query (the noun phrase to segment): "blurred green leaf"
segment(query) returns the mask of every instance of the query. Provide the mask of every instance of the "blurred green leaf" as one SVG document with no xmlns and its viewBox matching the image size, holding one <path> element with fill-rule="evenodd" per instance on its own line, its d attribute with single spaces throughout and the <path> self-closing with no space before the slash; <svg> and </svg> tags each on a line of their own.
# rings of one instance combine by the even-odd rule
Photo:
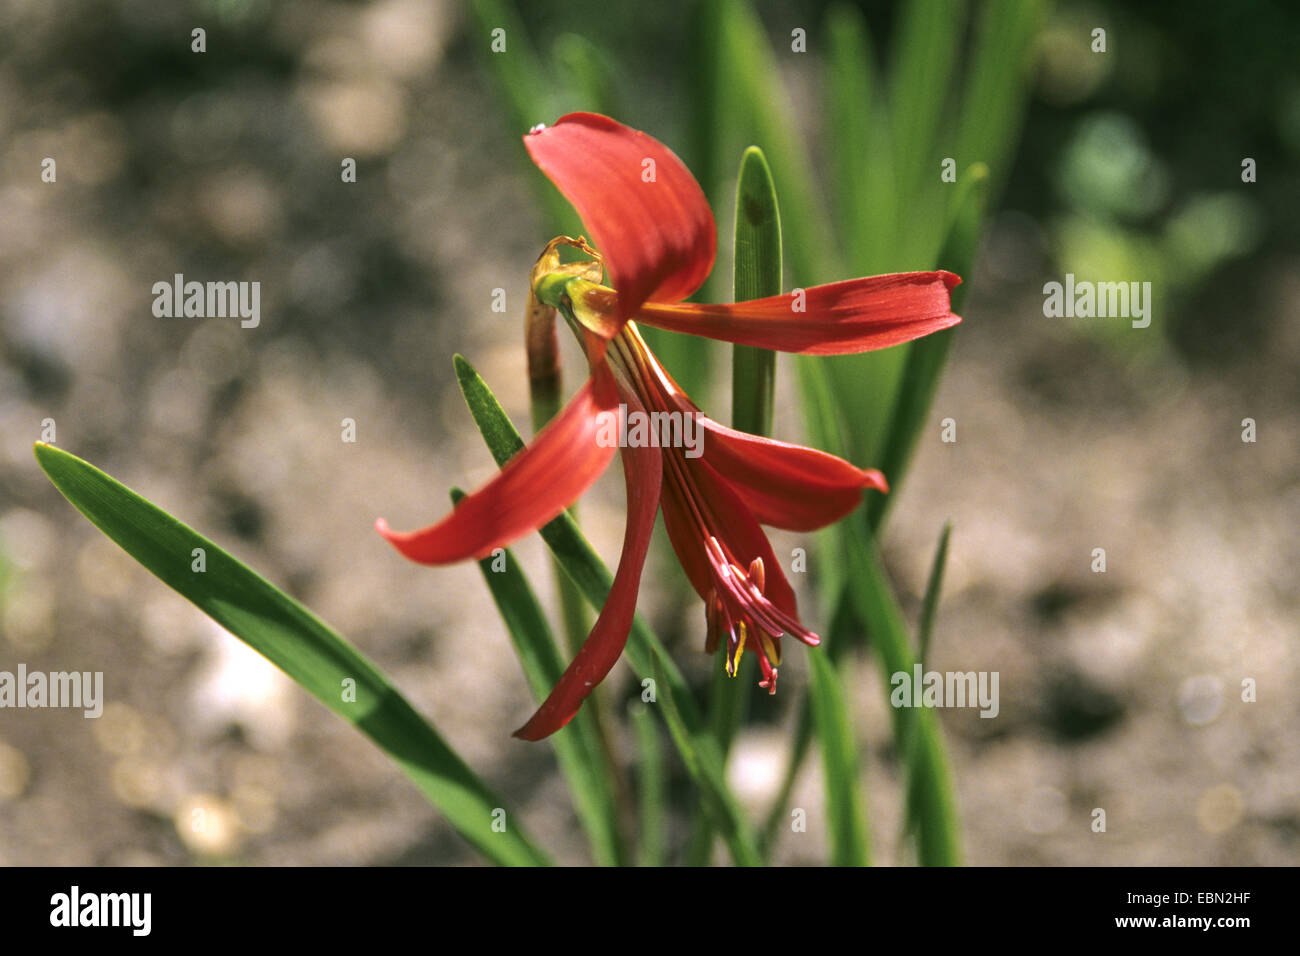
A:
<svg viewBox="0 0 1300 956">
<path fill-rule="evenodd" d="M 368 659 L 299 604 L 207 539 L 90 464 L 53 446 L 37 443 L 35 452 L 38 463 L 61 493 L 99 529 L 157 577 L 275 665 L 333 711 L 367 735 L 401 767 L 456 830 L 493 862 L 514 865 L 541 865 L 550 862 L 525 834 L 517 819 L 510 819 L 504 832 L 493 832 L 494 813 L 505 806 Z M 197 549 L 202 549 L 205 571 L 192 571 Z M 353 700 L 344 700 L 349 687 L 356 691 Z"/>
<path fill-rule="evenodd" d="M 828 562 L 833 568 L 842 564 L 842 584 L 833 620 L 832 635 L 852 633 L 851 621 L 855 619 L 865 630 L 869 647 L 879 656 L 886 679 L 885 694 L 889 694 L 888 676 L 901 671 L 911 674 L 914 658 L 907 630 L 883 570 L 865 520 L 856 513 L 837 524 L 842 560 Z M 953 792 L 940 732 L 932 711 L 924 709 L 893 710 L 895 744 L 905 764 L 908 777 L 908 799 L 920 807 L 919 857 L 925 865 L 952 865 L 960 862 L 960 839 Z M 830 392 L 823 365 L 809 359 L 800 365 L 805 395 L 812 397 L 809 424 L 821 447 L 833 454 L 843 455 L 842 442 L 836 429 L 828 427 L 824 396 Z M 833 654 L 840 651 L 833 641 L 827 640 Z"/>
<path fill-rule="evenodd" d="M 926 267 L 937 250 L 941 229 L 942 197 L 947 186 L 940 180 L 940 164 L 945 155 L 938 149 L 946 112 L 952 101 L 951 78 L 956 75 L 955 63 L 966 20 L 965 0 L 913 0 L 903 6 L 893 37 L 889 94 L 896 176 L 895 189 L 903 203 L 889 233 L 895 243 L 892 259 L 883 265 L 884 271 L 901 271 Z"/>
<path fill-rule="evenodd" d="M 1048 0 L 989 0 L 983 6 L 974 38 L 957 125 L 955 155 L 962 169 L 976 162 L 984 162 L 990 171 L 989 198 L 995 201 L 1010 173 L 1009 162 L 1017 142 L 1027 96 L 1035 46 L 1049 6 Z"/>
<path fill-rule="evenodd" d="M 986 198 L 1003 184 L 1021 120 L 1035 40 L 1047 4 L 1038 0 L 991 0 L 982 7 L 964 84 L 953 84 L 967 6 L 958 0 L 919 0 L 904 7 L 891 46 L 887 115 L 865 105 L 860 114 L 874 118 L 864 146 L 853 139 L 846 140 L 867 153 L 858 173 L 863 186 L 844 186 L 840 175 L 837 203 L 854 196 L 861 204 L 853 208 L 867 236 L 868 259 L 852 263 L 854 274 L 930 269 L 935 263 L 953 269 L 943 258 L 953 209 L 960 211 L 963 196 L 939 176 L 941 160 L 955 158 L 961 184 L 981 160 L 994 170 Z M 951 333 L 916 343 L 856 356 L 833 357 L 826 362 L 844 418 L 855 423 L 845 454 L 857 464 L 882 468 L 896 490 L 901 487 L 901 469 L 914 441 L 914 430 L 898 426 L 929 406 L 931 395 L 913 386 L 918 378 L 937 378 Z M 862 67 L 853 60 L 852 48 L 863 47 L 859 16 L 837 9 L 827 22 L 832 34 L 829 102 L 848 101 L 854 88 L 863 89 Z M 852 123 L 843 131 L 844 116 L 838 116 L 833 136 L 861 136 Z M 872 524 L 878 524 L 889 502 L 872 502 Z M 862 231 L 848 235 L 851 250 L 861 244 Z M 946 119 L 958 104 L 961 108 L 954 123 Z"/>
<path fill-rule="evenodd" d="M 649 650 L 658 689 L 658 705 L 686 768 L 699 787 L 702 807 L 714 828 L 731 850 L 735 864 L 742 866 L 758 866 L 763 862 L 749 826 L 725 782 L 722 756 L 712 736 L 694 731 L 687 724 L 679 707 L 672 681 L 665 678 L 664 657 L 658 648 Z"/>
<path fill-rule="evenodd" d="M 779 295 L 782 287 L 782 242 L 780 213 L 771 175 L 761 149 L 751 146 L 742 156 L 737 189 L 734 246 L 734 301 L 739 302 Z M 738 345 L 733 347 L 733 428 L 753 434 L 771 436 L 775 379 L 775 353 L 764 349 Z"/>
<path fill-rule="evenodd" d="M 917 708 L 892 708 L 895 744 L 907 770 L 907 803 L 915 808 L 918 825 L 918 857 L 922 865 L 960 865 L 961 843 L 951 776 L 935 712 L 922 706 Z M 905 624 L 872 539 L 859 521 L 846 521 L 844 540 L 851 587 L 845 589 L 866 629 L 867 643 L 879 658 L 885 682 L 884 692 L 889 695 L 891 674 L 912 674 L 916 661 Z"/>
<path fill-rule="evenodd" d="M 942 372 L 957 328 L 950 328 L 915 341 L 908 346 L 898 395 L 877 464 L 890 483 L 891 493 L 886 496 L 874 496 L 868 500 L 867 518 L 874 532 L 878 530 L 889 507 L 898 496 L 912 452 L 929 415 Z M 983 164 L 975 164 L 959 178 L 956 214 L 949 227 L 947 242 L 939 258 L 941 266 L 963 277 L 963 282 L 952 293 L 953 310 L 959 309 L 967 291 L 987 198 L 988 173 Z"/>
<path fill-rule="evenodd" d="M 918 645 L 917 660 L 924 671 L 930 659 L 930 649 L 940 593 L 945 570 L 952 524 L 945 521 L 932 563 L 922 604 L 922 608 L 918 626 Z M 903 828 L 904 837 L 910 834 L 915 824 L 918 810 L 915 799 L 908 799 Z M 916 724 L 910 726 L 902 761 L 910 767 L 915 744 L 914 732 Z"/>
<path fill-rule="evenodd" d="M 668 825 L 667 780 L 659 729 L 647 705 L 636 703 L 629 708 L 629 716 L 637 741 L 638 798 L 640 811 L 640 865 L 648 867 L 662 866 L 666 861 L 665 833 Z"/>
<path fill-rule="evenodd" d="M 918 627 L 918 638 L 919 642 L 918 659 L 924 666 L 929 660 L 929 650 L 946 563 L 952 527 L 951 520 L 944 524 L 932 563 L 922 604 L 922 609 Z"/>
<path fill-rule="evenodd" d="M 556 84 L 531 44 L 513 3 L 500 0 L 469 0 L 476 30 L 473 41 L 500 82 L 510 114 L 512 127 L 520 138 L 537 123 L 552 123 L 565 112 L 570 112 L 555 94 Z M 529 163 L 533 180 L 546 209 L 549 235 L 578 235 L 581 231 L 580 219 L 569 203 L 539 170 Z M 504 30 L 505 52 L 494 52 L 492 48 L 494 30 Z"/>
<path fill-rule="evenodd" d="M 764 859 L 768 860 L 775 848 L 777 834 L 787 818 L 786 813 L 795 784 L 812 742 L 814 726 L 810 695 L 805 694 L 799 705 L 795 726 L 794 742 L 789 755 L 778 794 L 766 818 L 762 832 Z M 836 608 L 835 613 L 819 647 L 838 666 L 845 658 L 850 647 L 851 632 L 856 623 L 854 612 L 845 601 L 825 602 Z M 841 595 L 842 579 L 836 578 L 828 593 L 837 598 Z M 827 541 L 833 549 L 835 539 L 827 534 Z"/>
<path fill-rule="evenodd" d="M 832 866 L 864 866 L 869 864 L 868 833 L 864 815 L 856 745 L 851 720 L 837 672 L 824 650 L 813 649 L 808 655 L 811 679 L 809 693 L 814 721 L 821 747 L 825 780 L 826 808 Z"/>
<path fill-rule="evenodd" d="M 830 144 L 831 182 L 835 201 L 830 205 L 835 214 L 849 273 L 857 274 L 870 271 L 889 233 L 883 226 L 893 218 L 893 157 L 889 151 L 884 112 L 875 101 L 876 83 L 873 66 L 874 58 L 864 16 L 857 7 L 839 4 L 829 10 L 826 24 L 829 46 L 826 67 L 826 107 L 825 132 Z"/>
<path fill-rule="evenodd" d="M 621 113 L 617 99 L 617 73 L 615 65 L 605 51 L 580 34 L 564 33 L 557 37 L 554 44 L 554 60 L 562 77 L 573 92 L 570 101 L 565 104 L 566 111 L 583 110 L 615 117 Z"/>
<path fill-rule="evenodd" d="M 827 231 L 826 205 L 820 194 L 809 153 L 807 134 L 782 82 L 779 60 L 768 44 L 761 22 L 747 0 L 702 0 L 692 36 L 696 42 L 695 59 L 703 70 L 693 88 L 697 106 L 694 145 L 702 164 L 694 171 L 717 210 L 730 198 L 734 156 L 751 144 L 761 147 L 783 198 L 784 244 L 795 283 L 806 284 L 828 280 L 839 275 L 839 255 L 833 238 Z M 780 55 L 797 56 L 787 44 Z M 722 292 L 714 286 L 714 297 Z"/>
<path fill-rule="evenodd" d="M 604 749 L 592 710 L 583 707 L 569 724 L 548 738 L 573 797 L 577 814 L 590 843 L 594 859 L 601 865 L 621 865 L 627 860 L 619 829 L 617 806 L 612 785 L 614 771 Z M 547 697 L 563 672 L 564 664 L 550 628 L 526 576 L 511 551 L 506 550 L 501 554 L 477 562 L 507 628 L 529 686 L 539 705 Z M 465 493 L 459 489 L 451 490 L 453 504 L 459 503 Z"/>
</svg>

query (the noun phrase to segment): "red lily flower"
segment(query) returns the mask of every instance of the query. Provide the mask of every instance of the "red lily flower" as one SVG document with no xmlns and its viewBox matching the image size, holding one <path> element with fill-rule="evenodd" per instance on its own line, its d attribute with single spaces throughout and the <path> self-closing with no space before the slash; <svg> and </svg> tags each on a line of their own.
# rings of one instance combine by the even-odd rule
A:
<svg viewBox="0 0 1300 956">
<path fill-rule="evenodd" d="M 585 346 L 592 377 L 549 424 L 485 486 L 463 500 L 443 521 L 422 530 L 398 534 L 381 519 L 376 527 L 404 556 L 424 564 L 445 564 L 486 555 L 557 517 L 595 481 L 621 444 L 629 511 L 621 557 L 608 599 L 584 645 L 544 703 L 515 736 L 538 741 L 564 726 L 619 658 L 629 633 L 653 525 L 661 504 L 671 544 L 707 611 L 706 651 L 715 652 L 726 641 L 726 671 L 733 676 L 746 648 L 757 653 L 764 687 L 774 694 L 784 633 L 813 646 L 820 638 L 800 623 L 795 596 L 760 525 L 807 531 L 833 523 L 855 509 L 865 488 L 887 491 L 884 477 L 820 451 L 736 431 L 705 417 L 663 369 L 642 339 L 632 318 L 663 328 L 782 351 L 841 355 L 899 344 L 960 322 L 949 310 L 949 291 L 961 280 L 947 272 L 898 274 L 846 281 L 745 303 L 712 306 L 681 303 L 708 277 L 716 254 L 716 227 L 705 197 L 689 171 L 672 152 L 652 138 L 596 114 L 570 114 L 550 128 L 539 127 L 524 138 L 531 156 L 577 208 L 601 252 L 579 239 L 553 239 L 534 266 L 528 316 L 529 370 L 536 383 L 554 375 L 554 316 L 561 313 Z M 696 453 L 651 428 L 641 441 L 609 441 L 615 423 L 621 437 L 631 421 L 674 422 L 700 430 Z M 558 247 L 567 243 L 593 258 L 561 266 Z M 612 286 L 598 284 L 607 270 Z"/>
</svg>

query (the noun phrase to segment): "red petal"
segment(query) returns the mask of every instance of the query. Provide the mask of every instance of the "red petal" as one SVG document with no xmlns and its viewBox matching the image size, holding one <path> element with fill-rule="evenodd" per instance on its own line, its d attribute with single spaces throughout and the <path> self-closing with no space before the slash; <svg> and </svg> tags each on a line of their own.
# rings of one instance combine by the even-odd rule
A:
<svg viewBox="0 0 1300 956">
<path fill-rule="evenodd" d="M 508 461 L 501 471 L 481 489 L 463 499 L 450 515 L 431 527 L 408 533 L 393 532 L 381 517 L 375 527 L 405 557 L 424 564 L 447 564 L 471 558 L 481 559 L 552 520 L 582 494 L 602 473 L 615 453 L 613 445 L 602 446 L 597 439 L 602 427 L 600 413 L 614 409 L 618 401 L 612 375 L 606 362 L 595 365 L 592 376 L 561 413 L 539 433 L 529 445 Z"/>
<path fill-rule="evenodd" d="M 727 481 L 760 523 L 793 531 L 809 531 L 831 524 L 853 511 L 862 500 L 862 491 L 867 488 L 888 492 L 884 476 L 877 470 L 862 470 L 842 459 L 818 450 L 743 433 L 726 427 L 701 415 L 697 422 L 707 430 L 702 439 L 703 459 Z"/>
<path fill-rule="evenodd" d="M 656 406 L 694 416 L 706 432 L 701 441 L 702 458 L 726 481 L 760 523 L 791 530 L 805 531 L 823 527 L 850 513 L 860 502 L 864 488 L 889 491 L 883 475 L 877 470 L 862 470 L 839 458 L 814 449 L 747 434 L 724 426 L 704 415 L 676 383 L 632 327 L 630 331 L 639 345 L 648 383 L 657 391 Z M 711 571 L 703 553 L 693 567 L 682 561 L 698 591 L 702 583 L 707 590 Z M 680 513 L 684 521 L 689 514 L 683 503 L 674 502 L 674 514 Z M 684 526 L 679 532 L 679 537 L 689 536 Z M 667 524 L 670 508 L 665 505 L 665 520 Z"/>
<path fill-rule="evenodd" d="M 765 592 L 771 603 L 796 620 L 798 616 L 796 598 L 764 532 L 736 489 L 703 460 L 679 457 L 694 484 L 694 495 L 675 474 L 666 475 L 663 500 L 664 523 L 675 552 L 697 593 L 707 602 L 716 580 L 707 555 L 707 540 L 693 517 L 694 507 L 706 510 L 711 517 L 709 532 L 717 537 L 741 566 L 746 566 L 755 558 L 762 558 L 765 570 Z"/>
<path fill-rule="evenodd" d="M 619 564 L 608 598 L 589 636 L 546 700 L 524 726 L 515 732 L 513 736 L 532 741 L 543 739 L 566 725 L 577 712 L 582 702 L 607 675 L 619 658 L 626 643 L 635 612 L 640 579 L 650 543 L 659 504 L 662 481 L 662 452 L 655 447 L 623 448 L 627 504 L 626 530 Z M 645 411 L 636 397 L 630 393 L 623 396 L 629 407 Z"/>
<path fill-rule="evenodd" d="M 532 159 L 576 208 L 601 255 L 619 296 L 617 317 L 620 322 L 632 316 L 645 300 L 672 302 L 688 297 L 702 285 L 712 268 L 716 254 L 716 227 L 708 202 L 696 180 L 672 151 L 651 137 L 596 113 L 572 113 L 523 137 Z M 654 181 L 646 182 L 649 166 L 645 160 L 653 160 Z"/>
<path fill-rule="evenodd" d="M 960 317 L 950 312 L 950 290 L 962 280 L 952 273 L 939 271 L 883 275 L 817 286 L 804 290 L 803 311 L 795 311 L 799 303 L 793 293 L 735 304 L 645 303 L 637 312 L 636 319 L 659 328 L 773 350 L 816 355 L 848 354 L 873 350 L 900 344 L 958 324 Z"/>
</svg>

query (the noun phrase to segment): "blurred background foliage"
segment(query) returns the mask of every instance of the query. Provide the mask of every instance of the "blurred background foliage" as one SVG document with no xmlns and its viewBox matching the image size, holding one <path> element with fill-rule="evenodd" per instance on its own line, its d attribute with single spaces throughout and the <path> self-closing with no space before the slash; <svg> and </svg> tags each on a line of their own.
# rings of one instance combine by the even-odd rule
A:
<svg viewBox="0 0 1300 956">
<path fill-rule="evenodd" d="M 238 550 L 376 657 L 498 791 L 536 794 L 523 812 L 548 846 L 576 831 L 548 754 L 506 740 L 529 697 L 475 572 L 400 568 L 368 530 L 376 513 L 426 518 L 452 484 L 472 485 L 490 472 L 457 395 L 449 354 L 471 354 L 518 422 L 526 418 L 519 321 L 486 311 L 495 286 L 519 302 L 528 265 L 550 235 L 579 229 L 567 204 L 528 166 L 518 136 L 574 108 L 600 109 L 671 144 L 707 188 L 725 240 L 705 299 L 730 299 L 728 230 L 740 151 L 763 145 L 781 198 L 787 287 L 894 269 L 953 268 L 948 240 L 983 163 L 982 222 L 955 231 L 975 252 L 949 386 L 934 381 L 953 336 L 930 356 L 914 348 L 825 362 L 845 401 L 837 424 L 854 460 L 900 473 L 917 434 L 942 414 L 896 401 L 908 376 L 925 376 L 961 422 L 963 440 L 948 459 L 923 442 L 907 495 L 894 497 L 886 554 L 909 620 L 916 619 L 939 524 L 955 516 L 953 563 L 933 650 L 943 665 L 1001 669 L 1007 701 L 1000 721 L 945 718 L 972 862 L 1278 862 L 1300 839 L 1290 707 L 1235 723 L 1223 717 L 1241 672 L 1293 675 L 1295 526 L 1300 78 L 1291 44 L 1300 16 L 1294 4 L 1035 2 L 800 3 L 699 0 L 667 8 L 594 2 L 209 0 L 163 5 L 141 0 L 0 3 L 0 605 L 0 662 L 107 670 L 112 707 L 94 730 L 47 715 L 5 715 L 0 727 L 0 862 L 142 862 L 237 858 L 263 862 L 422 862 L 466 859 L 464 845 L 359 742 L 304 715 L 316 712 L 97 543 L 33 469 L 30 447 L 47 415 L 59 422 L 59 440 Z M 147 317 L 151 282 L 175 274 L 261 280 L 265 321 L 255 344 L 221 323 L 158 325 Z M 1079 279 L 1153 282 L 1153 327 L 1139 336 L 1120 321 L 1044 319 L 1041 286 L 1072 271 Z M 900 758 L 877 683 L 850 661 L 844 676 L 865 740 L 875 839 L 893 823 L 884 797 Z M 738 745 L 728 771 L 744 800 L 771 797 L 787 755 L 789 694 Z M 694 653 L 698 614 L 667 569 L 642 604 L 700 689 L 716 664 Z M 726 351 L 662 333 L 653 345 L 705 408 L 726 417 Z M 1129 817 L 1118 858 L 1063 823 L 1107 800 Z M 1100 583 L 1069 563 L 1102 537 L 1127 557 Z M 585 523 L 604 554 L 613 553 L 621 521 L 617 490 Z M 1268 426 L 1270 452 L 1239 462 L 1238 422 L 1252 413 Z M 361 420 L 365 459 L 336 450 L 340 416 Z M 689 799 L 675 770 L 673 848 L 688 840 Z M 197 836 L 184 823 L 197 805 L 222 824 Z M 779 377 L 810 394 L 806 366 L 783 362 Z M 59 189 L 38 181 L 43 156 L 59 156 Z M 787 837 L 777 859 L 826 859 Z M 1006 64 L 1021 51 L 1029 64 L 1022 97 Z M 339 190 L 340 157 L 357 157 L 359 180 Z M 509 55 L 493 55 L 489 30 L 506 28 Z M 939 161 L 957 159 L 958 185 L 940 182 Z M 190 29 L 207 27 L 207 53 L 190 52 Z M 777 434 L 792 438 L 801 425 L 778 410 Z M 908 859 L 886 836 L 877 858 Z M 1256 160 L 1258 182 L 1241 182 L 1244 158 Z M 584 859 L 576 837 L 558 858 Z"/>
</svg>

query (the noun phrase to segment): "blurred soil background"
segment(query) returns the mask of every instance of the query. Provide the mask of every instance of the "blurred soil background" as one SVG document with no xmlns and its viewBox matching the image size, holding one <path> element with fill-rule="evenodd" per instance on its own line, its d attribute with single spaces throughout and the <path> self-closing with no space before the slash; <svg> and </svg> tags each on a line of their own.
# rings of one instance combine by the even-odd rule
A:
<svg viewBox="0 0 1300 956">
<path fill-rule="evenodd" d="M 521 320 L 528 270 L 551 230 L 536 205 L 521 144 L 484 62 L 488 40 L 460 5 L 429 0 L 154 3 L 141 0 L 2 0 L 0 21 L 0 669 L 104 671 L 107 706 L 99 721 L 66 711 L 0 711 L 0 864 L 293 864 L 474 863 L 476 857 L 373 746 L 127 558 L 62 499 L 36 467 L 30 447 L 53 418 L 59 446 L 86 458 L 223 545 L 313 609 L 373 658 L 564 862 L 586 862 L 581 835 L 549 749 L 510 739 L 532 701 L 477 567 L 429 569 L 402 562 L 372 530 L 376 516 L 412 528 L 442 515 L 450 485 L 476 486 L 494 470 L 458 396 L 450 356 L 468 355 L 521 424 L 528 421 Z M 1176 17 L 1119 3 L 1061 3 L 1043 33 L 1022 148 L 983 243 L 944 384 L 885 533 L 886 557 L 913 621 L 942 522 L 955 524 L 932 667 L 1000 672 L 1001 713 L 944 712 L 970 863 L 980 864 L 1293 864 L 1300 860 L 1300 669 L 1297 665 L 1300 402 L 1300 81 L 1292 48 L 1300 14 L 1284 5 L 1185 3 Z M 530 3 L 526 21 L 544 37 L 587 26 L 616 63 L 646 129 L 673 146 L 679 23 L 652 7 Z M 864 662 L 855 692 L 878 856 L 900 863 L 897 768 L 880 675 Z M 739 740 L 729 770 L 745 803 L 765 810 L 789 739 L 806 650 L 793 647 L 766 719 Z M 1065 275 L 1159 279 L 1152 327 L 1139 333 L 1122 320 L 1044 318 L 1042 284 Z M 706 687 L 702 610 L 661 548 L 646 572 L 641 604 L 693 681 Z M 151 285 L 173 277 L 261 282 L 261 327 L 241 330 L 237 319 L 155 319 Z M 615 559 L 622 532 L 622 480 L 615 468 L 582 504 L 583 523 L 602 554 Z M 808 762 L 793 803 L 809 809 L 808 833 L 783 835 L 778 858 L 796 864 L 824 859 L 819 767 Z M 778 51 L 794 26 L 820 23 L 823 4 L 759 4 Z M 777 437 L 801 438 L 790 364 L 782 363 Z M 807 56 L 782 59 L 796 99 L 816 85 L 816 36 Z M 549 599 L 549 567 L 535 538 L 515 549 Z M 635 700 L 635 674 L 621 665 L 608 693 Z M 887 36 L 893 7 L 869 4 L 874 32 Z M 1112 52 L 1092 56 L 1088 31 L 1107 26 Z M 207 28 L 207 53 L 190 52 L 192 27 Z M 1241 183 L 1242 158 L 1258 161 L 1258 183 Z M 41 182 L 42 158 L 57 159 L 57 183 Z M 686 838 L 686 789 L 671 842 Z M 357 159 L 357 182 L 341 182 L 342 158 Z M 811 588 L 805 586 L 808 623 L 822 627 Z M 939 441 L 942 419 L 956 421 L 957 442 Z M 342 419 L 356 420 L 357 443 L 341 441 Z M 1259 440 L 1242 442 L 1242 419 L 1255 419 Z M 495 288 L 506 289 L 507 313 L 490 310 Z M 1106 833 L 1091 831 L 1094 807 L 1106 810 Z M 1107 572 L 1093 573 L 1093 548 L 1105 548 Z M 780 550 L 816 544 L 778 534 Z M 725 420 L 725 399 L 703 405 Z"/>
</svg>

